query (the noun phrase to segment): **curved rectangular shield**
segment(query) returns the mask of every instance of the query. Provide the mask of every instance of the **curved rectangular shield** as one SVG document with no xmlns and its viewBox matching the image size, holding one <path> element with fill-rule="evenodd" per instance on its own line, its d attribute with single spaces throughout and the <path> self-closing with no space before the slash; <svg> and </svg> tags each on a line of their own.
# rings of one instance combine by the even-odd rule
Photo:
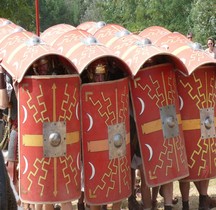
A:
<svg viewBox="0 0 216 210">
<path fill-rule="evenodd" d="M 128 197 L 131 193 L 130 157 L 130 141 L 129 118 L 129 97 L 128 78 L 106 82 L 83 84 L 81 90 L 81 99 L 82 133 L 83 153 L 84 175 L 85 199 L 88 204 L 99 205 L 119 201 Z"/>
<path fill-rule="evenodd" d="M 19 108 L 19 135 L 20 185 L 20 196 L 22 200 L 27 203 L 51 203 L 71 201 L 79 198 L 81 194 L 80 146 L 80 130 L 79 111 L 80 81 L 79 76 L 74 75 L 54 76 L 33 76 L 25 77 L 19 84 L 18 100 Z"/>
<path fill-rule="evenodd" d="M 216 82 L 215 84 L 216 77 L 215 70 L 215 66 L 203 66 L 198 68 L 188 77 L 186 77 L 180 74 L 177 74 L 177 86 L 181 103 L 181 112 L 183 129 L 185 141 L 187 156 L 188 156 L 189 176 L 185 178 L 185 180 L 198 181 L 212 178 L 216 177 L 216 167 L 215 163 L 216 155 L 215 151 L 216 147 L 216 133 L 215 129 L 216 121 L 215 117 L 216 115 L 215 107 L 216 87 Z"/>
<path fill-rule="evenodd" d="M 188 174 L 188 167 L 185 146 L 182 129 L 176 85 L 176 79 L 172 64 L 167 63 L 139 69 L 139 71 L 130 83 L 131 94 L 136 122 L 140 149 L 143 162 L 144 171 L 147 185 L 153 187 L 186 177 Z"/>
</svg>

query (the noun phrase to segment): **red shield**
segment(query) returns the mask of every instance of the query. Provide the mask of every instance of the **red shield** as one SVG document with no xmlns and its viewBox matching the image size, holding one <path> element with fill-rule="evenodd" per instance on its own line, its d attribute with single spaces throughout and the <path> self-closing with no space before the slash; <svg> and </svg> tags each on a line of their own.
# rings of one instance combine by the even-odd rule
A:
<svg viewBox="0 0 216 210">
<path fill-rule="evenodd" d="M 0 18 L 0 27 L 6 25 L 11 24 L 13 23 L 9 20 L 4 18 Z"/>
<path fill-rule="evenodd" d="M 20 196 L 22 201 L 32 203 L 52 203 L 70 201 L 79 198 L 81 190 L 80 165 L 80 126 L 78 110 L 79 100 L 79 90 L 80 80 L 78 76 L 62 75 L 64 76 L 56 76 L 52 77 L 48 76 L 39 77 L 35 76 L 29 77 L 25 77 L 19 85 L 19 91 L 18 95 L 19 105 L 19 137 L 20 183 Z"/>
<path fill-rule="evenodd" d="M 131 193 L 130 159 L 129 114 L 129 106 L 128 79 L 125 78 L 120 80 L 107 82 L 86 84 L 83 85 L 81 90 L 82 110 L 82 124 L 83 156 L 85 184 L 85 198 L 87 203 L 97 205 L 114 202 L 127 198 Z"/>
<path fill-rule="evenodd" d="M 216 77 L 215 72 L 215 66 L 203 66 L 194 71 L 189 77 L 185 77 L 179 73 L 177 76 L 177 85 L 181 103 L 181 109 L 182 123 L 184 134 L 190 175 L 185 179 L 195 181 L 212 178 L 216 176 L 216 167 L 215 163 L 216 155 L 215 151 L 216 147 L 215 118 L 215 99 L 216 89 L 215 81 Z"/>
<path fill-rule="evenodd" d="M 58 24 L 56 25 L 55 25 L 51 27 L 50 27 L 43 32 L 40 37 L 41 37 L 41 39 L 45 41 L 45 42 L 50 44 L 52 46 L 58 38 L 68 31 L 76 29 L 74 26 L 67 24 Z"/>
<path fill-rule="evenodd" d="M 84 22 L 79 25 L 76 27 L 77 29 L 86 30 L 86 31 L 90 29 L 95 23 L 96 25 L 96 22 L 92 21 L 87 21 L 89 22 Z"/>
<path fill-rule="evenodd" d="M 154 66 L 141 69 L 130 83 L 134 109 L 141 152 L 147 185 L 152 187 L 159 185 L 185 177 L 188 175 L 188 170 L 186 154 L 182 130 L 176 86 L 175 75 L 172 64 L 162 64 L 160 65 Z"/>
<path fill-rule="evenodd" d="M 97 31 L 94 35 L 99 42 L 104 44 L 104 45 L 108 46 L 108 47 L 112 45 L 113 43 L 114 42 L 121 37 L 125 36 L 129 34 L 130 34 L 130 32 L 126 30 L 123 26 L 116 24 L 108 24 Z"/>
<path fill-rule="evenodd" d="M 138 34 L 142 37 L 144 37 L 149 39 L 153 42 L 151 43 L 154 43 L 159 39 L 164 36 L 171 33 L 172 32 L 167 29 L 163 27 L 159 26 L 151 26 L 147 28 L 146 28 Z"/>
</svg>

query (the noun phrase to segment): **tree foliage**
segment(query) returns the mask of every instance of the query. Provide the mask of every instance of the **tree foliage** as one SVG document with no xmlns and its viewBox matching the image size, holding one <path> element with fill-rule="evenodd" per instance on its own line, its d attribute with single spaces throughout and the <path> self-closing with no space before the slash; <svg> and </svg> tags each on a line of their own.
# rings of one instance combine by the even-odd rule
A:
<svg viewBox="0 0 216 210">
<path fill-rule="evenodd" d="M 195 35 L 195 40 L 204 43 L 208 36 L 215 36 L 216 22 L 216 0 L 149 0 L 72 0 L 38 0 L 40 7 L 40 17 L 41 31 L 43 31 L 51 26 L 62 23 L 66 23 L 71 25 L 76 26 L 83 22 L 90 21 L 103 21 L 107 23 L 114 23 L 122 25 L 130 31 L 140 31 L 150 26 L 156 25 L 164 27 L 171 31 L 177 31 L 185 35 L 188 31 L 192 31 Z M 1 17 L 9 19 L 15 23 L 24 27 L 28 30 L 35 31 L 35 1 L 31 0 L 1 0 L 0 7 L 1 5 L 0 16 Z"/>
<path fill-rule="evenodd" d="M 195 35 L 195 39 L 199 42 L 202 43 L 206 43 L 206 39 L 211 36 L 215 38 L 216 38 L 216 1 L 210 0 L 204 0 L 206 1 L 199 0 L 195 0 L 193 4 L 193 6 L 190 13 L 191 27 Z"/>
<path fill-rule="evenodd" d="M 7 19 L 8 19 L 18 25 L 28 30 L 34 30 L 35 26 L 34 20 L 35 14 L 33 13 L 34 9 L 34 5 L 31 0 L 1 0 L 0 3 L 0 17 Z"/>
<path fill-rule="evenodd" d="M 70 24 L 74 26 L 78 24 L 79 23 L 80 15 L 81 0 L 73 0 L 75 1 L 67 0 L 57 0 L 59 1 L 53 0 L 43 0 L 45 1 L 40 1 L 40 18 L 41 30 L 43 31 L 48 28 L 54 25 L 62 23 Z"/>
</svg>

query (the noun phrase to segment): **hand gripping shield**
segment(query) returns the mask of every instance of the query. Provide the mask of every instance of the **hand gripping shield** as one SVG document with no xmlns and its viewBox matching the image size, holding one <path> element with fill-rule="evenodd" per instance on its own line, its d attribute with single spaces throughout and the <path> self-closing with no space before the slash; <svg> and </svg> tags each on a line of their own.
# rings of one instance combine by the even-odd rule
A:
<svg viewBox="0 0 216 210">
<path fill-rule="evenodd" d="M 80 81 L 78 76 L 71 75 L 57 76 L 37 76 L 25 77 L 19 85 L 19 91 L 18 95 L 19 105 L 19 128 L 20 142 L 19 146 L 20 174 L 20 196 L 22 201 L 30 203 L 51 203 L 71 201 L 79 198 L 81 193 L 80 158 L 80 126 L 78 109 L 79 103 L 79 91 Z"/>
<path fill-rule="evenodd" d="M 172 64 L 166 63 L 140 69 L 139 71 L 130 83 L 131 92 L 137 127 L 138 136 L 145 175 L 147 185 L 152 187 L 164 184 L 176 180 L 180 179 L 188 175 L 188 170 L 186 154 L 179 110 L 178 97 L 176 87 L 175 73 L 174 73 Z"/>
<path fill-rule="evenodd" d="M 98 205 L 116 202 L 129 197 L 131 193 L 130 158 L 130 147 L 129 140 L 130 142 L 129 119 L 129 101 L 128 78 L 106 82 L 84 84 L 81 89 L 82 111 L 82 124 L 83 128 L 82 131 L 83 153 L 84 175 L 85 199 L 88 204 Z"/>
</svg>

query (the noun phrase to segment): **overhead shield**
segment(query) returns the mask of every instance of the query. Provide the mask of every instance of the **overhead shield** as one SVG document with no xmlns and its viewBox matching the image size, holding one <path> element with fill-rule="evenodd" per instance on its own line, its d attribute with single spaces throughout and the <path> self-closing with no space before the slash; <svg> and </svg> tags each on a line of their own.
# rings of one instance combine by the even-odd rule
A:
<svg viewBox="0 0 216 210">
<path fill-rule="evenodd" d="M 0 18 L 0 27 L 6 25 L 12 24 L 12 21 L 9 20 L 4 18 Z"/>
<path fill-rule="evenodd" d="M 122 26 L 117 24 L 107 24 L 107 25 L 101 28 L 95 32 L 94 37 L 101 43 L 102 43 L 108 47 L 110 47 L 113 43 L 114 42 L 121 37 L 126 36 L 132 33 L 130 32 Z"/>
<path fill-rule="evenodd" d="M 128 198 L 131 193 L 130 161 L 130 139 L 129 116 L 129 101 L 128 78 L 124 78 L 118 80 L 95 83 L 83 84 L 81 90 L 81 97 L 82 109 L 81 113 L 82 119 L 82 126 L 83 132 L 82 136 L 83 146 L 83 159 L 85 179 L 85 199 L 88 204 L 99 205 L 109 203 L 113 203 Z"/>
<path fill-rule="evenodd" d="M 146 28 L 138 34 L 141 36 L 141 37 L 150 39 L 152 42 L 153 43 L 154 43 L 159 39 L 164 36 L 171 33 L 172 32 L 167 29 L 163 27 L 159 26 L 151 26 L 147 28 Z"/>
<path fill-rule="evenodd" d="M 92 26 L 96 24 L 96 22 L 94 21 L 86 21 L 88 22 L 84 22 L 78 25 L 76 28 L 79 29 L 87 31 L 91 28 L 94 27 Z"/>
<path fill-rule="evenodd" d="M 171 181 L 180 179 L 188 175 L 188 170 L 186 154 L 181 123 L 181 117 L 179 111 L 179 105 L 176 85 L 176 81 L 173 64 L 169 63 L 165 63 L 147 67 L 141 68 L 130 82 L 131 93 L 135 116 L 139 141 L 146 181 L 147 185 L 151 187 L 162 185 Z"/>
<path fill-rule="evenodd" d="M 176 33 L 172 33 L 163 37 L 157 41 L 157 45 L 166 46 L 168 51 L 179 57 L 187 68 L 189 73 L 187 77 L 179 72 L 177 72 L 177 86 L 180 102 L 180 109 L 182 120 L 183 130 L 188 160 L 189 172 L 190 175 L 183 180 L 197 181 L 214 178 L 216 174 L 214 159 L 215 161 L 215 122 L 214 118 L 215 114 L 215 79 L 216 61 L 210 57 L 202 50 L 202 46 L 198 43 L 194 43 L 190 41 L 183 35 Z"/>
<path fill-rule="evenodd" d="M 19 152 L 20 170 L 20 196 L 23 202 L 34 203 L 51 203 L 71 201 L 79 198 L 81 192 L 80 163 L 80 125 L 78 109 L 79 103 L 79 88 L 80 80 L 78 75 L 58 75 L 53 76 L 26 76 L 18 85 L 19 117 Z"/>
<path fill-rule="evenodd" d="M 87 32 L 93 35 L 100 29 L 105 26 L 106 26 L 106 23 L 102 21 L 98 21 L 100 22 L 97 22 L 93 24 L 92 25 L 92 26 L 87 29 Z"/>
<path fill-rule="evenodd" d="M 188 77 L 186 77 L 178 72 L 177 77 L 177 85 L 181 104 L 180 108 L 181 108 L 182 123 L 184 134 L 187 153 L 188 159 L 188 163 L 190 175 L 184 179 L 186 180 L 197 181 L 208 179 L 216 177 L 216 167 L 215 163 L 216 155 L 215 151 L 216 147 L 216 133 L 215 128 L 216 122 L 215 115 L 216 117 L 215 105 L 216 87 L 215 83 L 216 77 L 216 66 L 210 66 L 206 65 L 198 68 Z"/>
<path fill-rule="evenodd" d="M 65 33 L 72 30 L 77 29 L 73 26 L 68 24 L 58 24 L 53 26 L 52 26 L 47 29 L 42 33 L 40 37 L 41 37 L 41 39 L 45 41 L 45 42 L 50 44 L 52 47 L 53 45 L 57 39 Z"/>
<path fill-rule="evenodd" d="M 12 23 L 8 24 L 5 25 L 0 27 L 0 32 L 1 36 L 0 39 L 0 43 L 8 36 L 13 33 L 20 32 L 20 31 L 24 31 L 25 30 L 21 27 Z"/>
</svg>

